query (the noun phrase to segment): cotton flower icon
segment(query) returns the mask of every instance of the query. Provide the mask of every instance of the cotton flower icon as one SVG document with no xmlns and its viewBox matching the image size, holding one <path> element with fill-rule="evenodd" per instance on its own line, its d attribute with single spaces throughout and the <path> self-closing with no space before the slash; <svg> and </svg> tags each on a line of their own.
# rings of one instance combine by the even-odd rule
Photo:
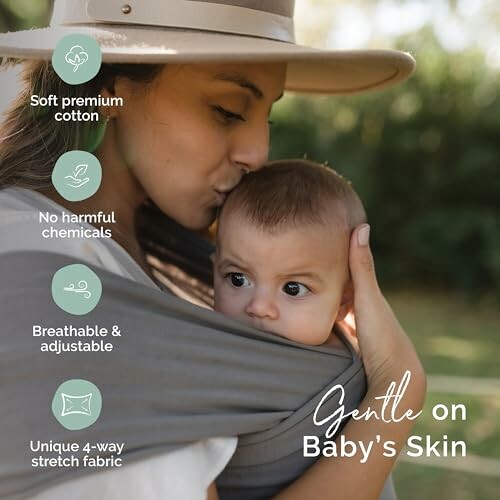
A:
<svg viewBox="0 0 500 500">
<path fill-rule="evenodd" d="M 89 60 L 89 56 L 80 45 L 74 45 L 70 50 L 65 56 L 66 62 L 74 66 L 73 72 L 77 72 L 78 68 Z"/>
</svg>

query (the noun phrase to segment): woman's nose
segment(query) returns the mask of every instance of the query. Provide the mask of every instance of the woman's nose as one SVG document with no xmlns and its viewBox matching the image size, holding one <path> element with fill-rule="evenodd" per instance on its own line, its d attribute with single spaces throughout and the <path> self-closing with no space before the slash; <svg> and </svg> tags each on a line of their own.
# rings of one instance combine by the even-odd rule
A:
<svg viewBox="0 0 500 500">
<path fill-rule="evenodd" d="M 267 160 L 269 152 L 269 131 L 267 123 L 259 123 L 252 124 L 248 123 L 241 127 L 234 140 L 233 147 L 231 153 L 231 162 L 244 171 L 253 171 L 259 169 Z"/>
<path fill-rule="evenodd" d="M 267 318 L 268 319 L 275 320 L 279 319 L 280 314 L 279 309 L 275 301 L 271 295 L 266 293 L 255 293 L 250 300 L 247 305 L 245 311 L 248 316 L 263 319 Z"/>
</svg>

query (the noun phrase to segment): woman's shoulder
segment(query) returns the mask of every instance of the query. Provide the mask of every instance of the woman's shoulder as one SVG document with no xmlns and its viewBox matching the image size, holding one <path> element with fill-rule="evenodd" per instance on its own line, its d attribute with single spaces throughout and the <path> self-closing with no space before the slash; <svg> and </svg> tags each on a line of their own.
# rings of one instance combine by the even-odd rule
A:
<svg viewBox="0 0 500 500">
<path fill-rule="evenodd" d="M 93 474 L 52 487 L 33 497 L 32 500 L 60 500 L 68 498 L 75 500 L 83 500 L 88 498 L 88 491 L 99 491 L 104 499 L 113 500 L 132 498 L 139 500 L 159 499 L 182 500 L 188 498 L 192 500 L 205 500 L 206 490 L 227 464 L 235 451 L 237 438 L 212 438 L 200 441 L 176 450 L 130 463 L 121 468 Z"/>
<path fill-rule="evenodd" d="M 118 275 L 149 285 L 154 286 L 150 279 L 125 251 L 112 238 L 94 237 L 85 236 L 98 230 L 87 223 L 72 222 L 70 218 L 64 218 L 63 214 L 69 215 L 73 214 L 40 193 L 23 188 L 9 187 L 0 190 L 0 253 L 27 251 L 40 251 L 61 254 L 71 257 L 78 261 L 101 268 Z"/>
</svg>

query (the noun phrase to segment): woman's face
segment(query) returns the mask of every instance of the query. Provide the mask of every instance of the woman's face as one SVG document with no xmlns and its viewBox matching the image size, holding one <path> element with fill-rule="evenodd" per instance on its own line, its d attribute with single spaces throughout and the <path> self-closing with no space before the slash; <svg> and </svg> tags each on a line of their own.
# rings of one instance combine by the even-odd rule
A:
<svg viewBox="0 0 500 500">
<path fill-rule="evenodd" d="M 118 160 L 129 168 L 146 193 L 167 215 L 188 228 L 201 229 L 209 226 L 228 192 L 237 185 L 245 171 L 258 169 L 267 158 L 269 147 L 269 115 L 273 104 L 283 94 L 286 64 L 196 64 L 192 65 L 167 65 L 149 87 L 126 80 L 116 81 L 115 94 L 124 98 L 124 106 L 116 110 L 114 118 L 114 146 L 119 156 Z"/>
</svg>

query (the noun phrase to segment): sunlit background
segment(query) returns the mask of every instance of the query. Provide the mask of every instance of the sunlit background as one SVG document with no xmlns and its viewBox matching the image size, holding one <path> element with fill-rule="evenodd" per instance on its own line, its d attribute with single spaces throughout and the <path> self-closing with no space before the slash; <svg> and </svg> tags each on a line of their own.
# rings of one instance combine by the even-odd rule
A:
<svg viewBox="0 0 500 500">
<path fill-rule="evenodd" d="M 413 434 L 467 441 L 467 458 L 423 458 L 410 460 L 403 452 L 394 474 L 400 500 L 492 500 L 500 498 L 500 309 L 500 0 L 382 0 L 378 1 L 296 0 L 296 22 L 299 42 L 335 49 L 396 48 L 410 52 L 417 59 L 418 69 L 409 82 L 395 89 L 354 97 L 305 97 L 289 95 L 273 111 L 272 157 L 305 156 L 330 165 L 350 179 L 365 203 L 372 226 L 372 244 L 376 258 L 379 278 L 392 306 L 417 347 L 429 375 L 429 400 Z M 0 31 L 46 26 L 50 17 L 50 0 L 0 0 Z M 468 420 L 438 422 L 431 417 L 431 408 L 436 404 L 465 403 Z"/>
</svg>

